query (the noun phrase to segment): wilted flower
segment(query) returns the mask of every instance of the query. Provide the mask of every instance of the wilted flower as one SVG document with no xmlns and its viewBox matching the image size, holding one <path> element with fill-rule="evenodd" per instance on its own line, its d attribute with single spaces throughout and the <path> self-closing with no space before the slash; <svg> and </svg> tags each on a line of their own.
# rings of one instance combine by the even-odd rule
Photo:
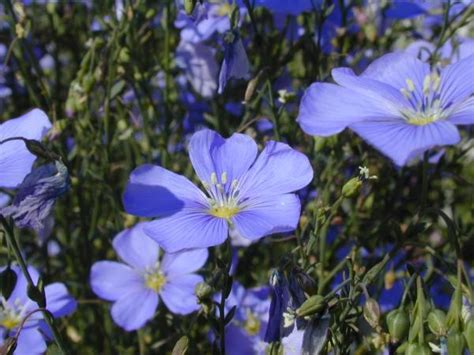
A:
<svg viewBox="0 0 474 355">
<path fill-rule="evenodd" d="M 6 338 L 16 336 L 18 331 L 20 331 L 16 349 L 14 353 L 16 355 L 42 354 L 47 350 L 46 341 L 52 339 L 51 331 L 46 324 L 40 312 L 35 312 L 38 308 L 37 304 L 28 298 L 27 293 L 27 282 L 25 278 L 18 267 L 11 267 L 17 276 L 16 284 L 11 294 L 7 299 L 3 296 L 0 296 L 0 346 L 3 345 Z M 63 283 L 53 283 L 45 287 L 46 309 L 51 312 L 54 317 L 62 317 L 71 314 L 76 308 L 76 302 L 69 294 Z M 28 267 L 28 271 L 36 285 L 40 276 L 33 267 Z M 19 328 L 23 322 L 22 329 Z"/>
<path fill-rule="evenodd" d="M 162 217 L 144 225 L 144 232 L 157 241 L 168 252 L 191 248 L 215 246 L 224 242 L 228 236 L 229 222 L 233 225 L 245 239 L 256 240 L 270 234 L 291 231 L 296 228 L 300 214 L 300 200 L 293 192 L 305 186 L 312 180 L 313 172 L 307 157 L 285 144 L 269 141 L 257 159 L 257 145 L 249 136 L 242 134 L 235 134 L 226 140 L 215 132 L 205 129 L 194 134 L 190 140 L 189 151 L 191 162 L 207 193 L 205 194 L 186 178 L 158 166 L 144 165 L 136 169 L 132 173 L 124 195 L 124 206 L 128 213 L 145 217 Z"/>
<path fill-rule="evenodd" d="M 246 52 L 239 34 L 237 31 L 228 31 L 225 36 L 225 46 L 224 57 L 219 74 L 219 80 L 218 93 L 220 94 L 223 92 L 228 80 L 232 78 L 241 79 L 247 78 L 249 74 L 250 66 Z"/>
<path fill-rule="evenodd" d="M 172 254 L 166 254 L 159 260 L 160 248 L 158 244 L 146 236 L 142 230 L 143 224 L 139 224 L 132 228 L 124 230 L 115 237 L 113 241 L 114 250 L 125 263 L 109 261 L 99 261 L 92 266 L 90 280 L 93 291 L 101 298 L 114 302 L 111 311 L 112 318 L 118 325 L 128 331 L 139 329 L 154 316 L 160 297 L 172 313 L 181 314 L 188 314 L 199 309 L 194 290 L 197 284 L 203 281 L 202 277 L 193 273 L 205 264 L 208 254 L 207 249 L 200 249 Z"/>
<path fill-rule="evenodd" d="M 47 219 L 50 215 L 56 199 L 63 194 L 69 189 L 69 175 L 66 166 L 59 161 L 38 167 L 33 170 L 18 187 L 18 191 L 10 205 L 0 209 L 0 215 L 13 218 L 13 219 L 18 228 L 31 228 L 40 233 L 46 226 Z"/>
<path fill-rule="evenodd" d="M 383 56 L 371 64 L 361 75 L 357 77 L 349 68 L 337 68 L 332 71 L 332 76 L 338 85 L 325 83 L 316 83 L 307 89 L 301 103 L 298 121 L 304 131 L 312 135 L 327 136 L 341 132 L 346 126 L 350 128 L 400 166 L 404 165 L 411 159 L 436 146 L 457 144 L 461 139 L 456 125 L 468 125 L 474 123 L 474 87 L 471 80 L 465 79 L 474 76 L 474 56 L 470 56 L 444 68 L 439 74 L 437 70 L 430 71 L 429 65 L 408 54 L 400 53 L 392 53 Z"/>
</svg>

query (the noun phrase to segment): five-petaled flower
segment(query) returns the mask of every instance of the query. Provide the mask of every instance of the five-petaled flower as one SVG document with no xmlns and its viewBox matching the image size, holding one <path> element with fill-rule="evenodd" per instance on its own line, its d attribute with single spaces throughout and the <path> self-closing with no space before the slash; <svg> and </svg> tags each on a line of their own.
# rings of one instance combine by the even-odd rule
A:
<svg viewBox="0 0 474 355">
<path fill-rule="evenodd" d="M 154 316 L 160 297 L 171 312 L 177 314 L 188 314 L 199 309 L 194 290 L 197 284 L 203 281 L 202 277 L 193 273 L 205 264 L 208 256 L 207 249 L 198 249 L 171 254 L 167 253 L 159 260 L 160 249 L 158 244 L 143 233 L 143 224 L 139 224 L 132 228 L 124 230 L 113 239 L 113 248 L 125 263 L 109 261 L 99 261 L 92 266 L 90 280 L 93 291 L 101 298 L 114 302 L 111 311 L 112 317 L 116 324 L 128 331 L 139 329 Z"/>
<path fill-rule="evenodd" d="M 349 68 L 337 68 L 332 71 L 332 77 L 338 85 L 326 83 L 314 83 L 306 92 L 302 100 L 298 120 L 301 127 L 306 133 L 319 136 L 329 136 L 340 132 L 348 127 L 394 161 L 397 165 L 402 166 L 418 155 L 436 146 L 457 144 L 460 140 L 460 135 L 456 126 L 474 124 L 474 54 L 440 70 L 435 69 L 431 70 L 429 65 L 411 55 L 404 53 L 392 53 L 383 56 L 374 62 L 358 77 Z"/>
<path fill-rule="evenodd" d="M 223 243 L 228 236 L 229 222 L 235 227 L 244 238 L 256 240 L 272 233 L 289 232 L 296 228 L 300 214 L 300 199 L 293 192 L 306 186 L 313 179 L 313 170 L 306 156 L 283 143 L 269 141 L 257 159 L 257 144 L 249 136 L 236 133 L 226 140 L 214 131 L 205 129 L 194 134 L 190 140 L 189 153 L 192 164 L 206 192 L 201 191 L 188 179 L 158 166 L 144 165 L 133 171 L 124 195 L 124 203 L 126 211 L 132 214 L 144 217 L 161 217 L 144 225 L 144 232 L 157 241 L 166 251 L 171 252 L 185 249 L 210 247 Z"/>
</svg>

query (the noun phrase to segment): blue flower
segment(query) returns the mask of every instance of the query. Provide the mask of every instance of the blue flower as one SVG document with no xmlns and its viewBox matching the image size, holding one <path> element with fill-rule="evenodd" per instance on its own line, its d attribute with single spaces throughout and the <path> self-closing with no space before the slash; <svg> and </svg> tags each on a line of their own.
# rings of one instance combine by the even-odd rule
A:
<svg viewBox="0 0 474 355">
<path fill-rule="evenodd" d="M 268 312 L 270 304 L 269 292 L 269 288 L 265 286 L 246 289 L 237 282 L 234 282 L 230 295 L 226 302 L 226 310 L 229 311 L 232 307 L 236 306 L 236 312 L 232 320 L 225 329 L 226 354 L 232 355 L 249 354 L 265 354 L 265 349 L 266 345 L 263 340 L 268 319 Z"/>
<path fill-rule="evenodd" d="M 225 36 L 225 46 L 224 57 L 219 74 L 219 82 L 218 93 L 220 94 L 223 92 L 228 80 L 232 78 L 240 79 L 244 79 L 248 77 L 250 69 L 250 66 L 246 52 L 239 34 L 237 31 L 228 31 Z"/>
<path fill-rule="evenodd" d="M 154 239 L 168 252 L 172 252 L 184 249 L 209 247 L 223 243 L 228 236 L 229 223 L 233 225 L 245 239 L 256 240 L 270 234 L 292 231 L 296 228 L 300 214 L 300 199 L 292 192 L 302 188 L 312 181 L 313 171 L 307 157 L 282 143 L 269 141 L 257 159 L 257 145 L 249 136 L 242 134 L 234 134 L 226 140 L 215 132 L 205 129 L 194 134 L 190 140 L 189 151 L 191 162 L 205 190 L 205 194 L 186 178 L 158 166 L 144 165 L 133 170 L 124 194 L 124 206 L 128 213 L 144 217 L 162 217 L 147 223 L 144 227 L 145 233 Z"/>
<path fill-rule="evenodd" d="M 272 12 L 280 14 L 293 15 L 298 15 L 304 12 L 312 11 L 316 10 L 320 7 L 321 1 L 319 0 L 250 0 L 249 3 L 256 7 L 261 6 L 266 8 Z M 242 3 L 244 2 L 240 1 Z"/>
<path fill-rule="evenodd" d="M 306 133 L 319 136 L 329 136 L 340 132 L 348 127 L 400 166 L 405 165 L 411 159 L 436 146 L 457 144 L 461 139 L 456 125 L 468 125 L 474 123 L 474 83 L 466 78 L 474 77 L 474 54 L 445 68 L 439 73 L 435 70 L 431 71 L 429 65 L 408 54 L 400 53 L 392 53 L 383 56 L 374 62 L 358 77 L 349 68 L 337 68 L 332 71 L 332 75 L 337 84 L 316 83 L 307 89 L 301 103 L 298 121 L 301 127 Z"/>
<path fill-rule="evenodd" d="M 203 281 L 202 277 L 193 273 L 205 264 L 208 256 L 207 249 L 199 249 L 172 254 L 164 254 L 160 261 L 160 246 L 145 235 L 142 228 L 144 224 L 139 224 L 132 228 L 124 230 L 113 239 L 113 248 L 124 263 L 109 261 L 99 261 L 92 266 L 90 280 L 93 291 L 100 297 L 114 303 L 111 309 L 113 321 L 127 331 L 135 330 L 144 326 L 146 322 L 153 318 L 160 298 L 171 312 L 177 314 L 188 314 L 199 309 L 194 290 L 196 285 Z"/>
<path fill-rule="evenodd" d="M 23 141 L 19 140 L 12 140 L 0 145 L 0 187 L 7 188 L 15 188 L 22 182 L 26 175 L 30 172 L 36 157 L 28 151 Z M 52 126 L 48 118 L 44 112 L 38 109 L 35 109 L 18 118 L 11 119 L 0 125 L 0 142 L 10 138 L 19 137 L 36 140 L 41 140 L 47 132 Z"/>
<path fill-rule="evenodd" d="M 22 322 L 25 321 L 18 338 L 17 346 L 14 352 L 15 355 L 21 355 L 40 354 L 45 352 L 47 348 L 46 341 L 52 339 L 51 331 L 44 321 L 40 312 L 33 312 L 38 309 L 38 305 L 27 297 L 27 281 L 17 266 L 11 268 L 17 275 L 17 279 L 15 287 L 8 299 L 0 296 L 1 305 L 0 308 L 0 347 L 7 337 L 15 337 Z M 72 295 L 71 297 L 63 283 L 53 283 L 45 287 L 46 307 L 55 317 L 62 317 L 70 314 L 75 311 L 77 304 Z M 38 282 L 39 276 L 38 272 L 32 267 L 27 268 L 35 284 Z"/>
<path fill-rule="evenodd" d="M 40 233 L 47 227 L 46 222 L 51 213 L 57 198 L 66 192 L 69 188 L 69 177 L 67 169 L 61 162 L 57 161 L 54 163 L 50 163 L 37 168 L 27 175 L 23 182 L 19 185 L 19 189 L 12 202 L 9 206 L 0 209 L 0 215 L 13 218 L 17 227 L 22 228 L 31 228 Z"/>
</svg>

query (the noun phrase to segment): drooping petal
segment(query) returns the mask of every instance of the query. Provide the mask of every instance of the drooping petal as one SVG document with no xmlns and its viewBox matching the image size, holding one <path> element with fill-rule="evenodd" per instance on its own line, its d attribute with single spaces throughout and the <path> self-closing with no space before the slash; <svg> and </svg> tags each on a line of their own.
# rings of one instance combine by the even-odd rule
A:
<svg viewBox="0 0 474 355">
<path fill-rule="evenodd" d="M 38 328 L 34 327 L 29 328 L 24 328 L 20 333 L 18 339 L 17 346 L 14 352 L 14 355 L 36 355 L 43 354 L 47 349 L 46 343 L 43 337 Z"/>
<path fill-rule="evenodd" d="M 166 276 L 171 278 L 175 276 L 191 273 L 199 269 L 206 263 L 208 256 L 208 249 L 196 249 L 192 250 L 174 253 L 166 253 L 163 258 L 161 264 L 161 268 L 166 275 Z"/>
<path fill-rule="evenodd" d="M 224 242 L 227 237 L 228 228 L 227 223 L 224 219 L 214 217 L 208 214 L 203 210 L 199 211 L 186 209 L 169 217 L 161 218 L 145 224 L 144 229 L 145 233 L 159 243 L 160 246 L 167 252 L 176 252 L 184 249 L 205 248 L 218 245 Z"/>
<path fill-rule="evenodd" d="M 288 232 L 294 230 L 297 226 L 300 214 L 300 202 L 298 197 L 294 194 L 286 194 L 278 196 L 259 197 L 248 201 L 245 208 L 231 219 L 243 237 L 251 240 L 255 240 L 274 233 Z"/>
<path fill-rule="evenodd" d="M 426 76 L 430 74 L 430 68 L 429 64 L 423 62 L 414 56 L 407 53 L 399 52 L 397 53 L 390 53 L 383 56 L 372 62 L 368 67 L 361 75 L 362 77 L 380 81 L 389 85 L 399 90 L 403 88 L 407 88 L 407 79 L 412 81 L 414 85 L 414 94 L 418 100 L 421 100 L 423 93 L 423 83 Z"/>
<path fill-rule="evenodd" d="M 313 170 L 307 157 L 303 154 L 295 150 L 283 143 L 273 141 L 269 141 L 249 171 L 242 177 L 242 181 L 239 181 L 239 197 L 241 201 L 252 197 L 261 196 L 280 195 L 298 190 L 310 183 L 313 177 Z"/>
<path fill-rule="evenodd" d="M 228 80 L 232 78 L 243 79 L 248 77 L 250 68 L 250 64 L 244 47 L 239 35 L 234 33 L 235 39 L 230 43 L 226 43 L 225 46 L 224 58 L 219 73 L 219 80 L 218 93 L 221 94 L 224 90 Z"/>
<path fill-rule="evenodd" d="M 393 119 L 393 115 L 390 109 L 385 105 L 381 105 L 379 99 L 375 100 L 368 96 L 359 94 L 350 89 L 333 84 L 323 83 L 313 83 L 306 91 L 301 101 L 299 114 L 297 120 L 302 129 L 308 134 L 320 136 L 329 136 L 340 132 L 350 125 L 361 121 L 373 119 L 384 119 L 388 120 Z"/>
<path fill-rule="evenodd" d="M 24 142 L 15 140 L 0 145 L 0 186 L 8 188 L 14 188 L 23 181 L 24 177 L 30 172 L 33 162 L 37 158 L 26 149 Z M 38 109 L 35 109 L 18 118 L 11 119 L 0 125 L 0 141 L 14 137 L 21 137 L 29 139 L 41 140 L 48 130 L 52 127 L 48 118 L 44 112 Z"/>
<path fill-rule="evenodd" d="M 190 274 L 186 275 L 171 278 L 164 286 L 160 294 L 161 297 L 166 306 L 172 313 L 185 315 L 197 310 L 199 307 L 194 291 L 197 284 L 204 280 L 201 276 L 194 274 Z"/>
<path fill-rule="evenodd" d="M 447 107 L 458 102 L 461 102 L 465 99 L 474 94 L 474 55 L 467 56 L 468 57 L 448 66 L 441 72 L 440 81 L 440 98 L 442 107 Z"/>
<path fill-rule="evenodd" d="M 144 270 L 155 265 L 158 260 L 159 254 L 159 245 L 147 235 L 143 230 L 143 223 L 140 223 L 129 229 L 127 229 L 121 232 L 114 238 L 113 243 L 114 250 L 116 251 L 120 258 L 128 264 L 139 270 Z"/>
<path fill-rule="evenodd" d="M 123 201 L 125 209 L 128 213 L 144 217 L 168 216 L 182 209 L 183 207 L 203 202 L 204 197 L 201 191 L 190 181 L 185 177 L 177 174 L 158 166 L 147 164 L 135 169 L 131 174 L 123 197 Z"/>
<path fill-rule="evenodd" d="M 248 169 L 254 161 L 257 154 L 258 149 L 254 140 L 247 135 L 236 133 L 227 139 L 225 139 L 212 130 L 205 129 L 195 133 L 190 140 L 189 149 L 190 158 L 194 168 L 200 180 L 209 183 L 211 179 L 211 174 L 215 173 L 220 183 L 222 178 L 222 173 L 226 172 L 227 176 L 228 186 L 235 179 L 239 179 Z"/>
<path fill-rule="evenodd" d="M 77 303 L 73 297 L 69 294 L 67 289 L 64 284 L 56 282 L 45 287 L 45 292 L 47 303 L 47 309 L 56 317 L 62 317 L 70 314 L 74 312 L 77 306 Z"/>
<path fill-rule="evenodd" d="M 142 276 L 134 270 L 126 265 L 117 262 L 107 261 L 99 261 L 94 264 L 91 269 L 90 283 L 93 291 L 100 297 L 106 300 L 113 301 L 120 299 L 124 295 L 130 292 L 132 289 L 137 291 L 145 288 L 144 280 Z"/>
<path fill-rule="evenodd" d="M 368 142 L 384 154 L 392 159 L 397 165 L 401 166 L 405 165 L 408 161 L 427 150 L 437 146 L 457 144 L 460 139 L 458 130 L 452 123 L 445 121 L 437 121 L 429 124 L 420 126 L 403 123 L 373 122 L 367 122 L 361 123 L 351 126 L 353 130 Z"/>
<path fill-rule="evenodd" d="M 155 312 L 158 305 L 158 296 L 154 291 L 146 289 L 132 291 L 126 294 L 114 303 L 111 309 L 111 314 L 114 321 L 117 324 L 127 331 L 130 331 L 138 329 L 144 326 L 146 322 L 153 318 Z"/>
<path fill-rule="evenodd" d="M 453 108 L 453 113 L 449 116 L 448 120 L 452 123 L 458 125 L 465 125 L 474 124 L 474 97 L 469 97 L 471 98 L 466 99 L 462 102 L 457 104 Z"/>
</svg>

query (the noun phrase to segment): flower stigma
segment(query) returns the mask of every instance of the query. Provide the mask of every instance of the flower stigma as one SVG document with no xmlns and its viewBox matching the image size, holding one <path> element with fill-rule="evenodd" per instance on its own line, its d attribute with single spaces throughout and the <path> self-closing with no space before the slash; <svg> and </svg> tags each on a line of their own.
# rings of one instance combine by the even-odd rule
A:
<svg viewBox="0 0 474 355">
<path fill-rule="evenodd" d="M 228 175 L 225 171 L 221 174 L 219 180 L 217 173 L 213 172 L 210 177 L 210 183 L 202 182 L 208 195 L 209 209 L 208 211 L 210 215 L 228 220 L 239 212 L 240 208 L 238 204 L 238 197 L 239 191 L 238 186 L 238 182 L 235 178 L 230 182 L 228 179 Z"/>
<path fill-rule="evenodd" d="M 148 271 L 145 275 L 145 281 L 146 287 L 158 293 L 166 283 L 166 278 L 164 274 L 160 269 L 158 263 L 152 270 Z"/>
<path fill-rule="evenodd" d="M 1 326 L 9 330 L 11 330 L 15 328 L 21 323 L 22 319 L 22 312 L 17 311 L 7 303 L 6 299 L 1 295 L 0 300 L 2 307 L 0 310 L 0 326 Z"/>
</svg>

